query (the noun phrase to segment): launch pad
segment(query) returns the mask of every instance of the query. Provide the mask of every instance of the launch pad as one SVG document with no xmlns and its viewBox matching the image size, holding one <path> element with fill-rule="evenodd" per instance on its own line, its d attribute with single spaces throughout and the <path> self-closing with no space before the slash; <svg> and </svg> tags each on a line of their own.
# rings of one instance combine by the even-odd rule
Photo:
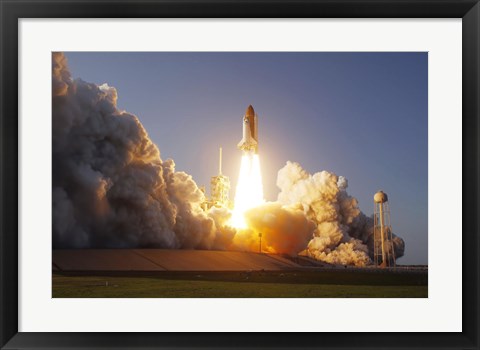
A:
<svg viewBox="0 0 480 350">
<path fill-rule="evenodd" d="M 105 249 L 99 250 L 90 249 L 86 250 L 53 250 L 53 264 L 52 297 L 59 298 L 98 297 L 102 298 L 117 297 L 179 298 L 183 297 L 203 298 L 294 297 L 298 298 L 321 297 L 337 298 L 354 297 L 370 298 L 375 297 L 394 297 L 423 298 L 428 296 L 428 272 L 425 268 L 407 269 L 354 268 L 324 264 L 304 257 L 288 257 L 276 255 L 243 252 L 219 251 L 140 249 Z"/>
<path fill-rule="evenodd" d="M 74 250 L 53 250 L 53 271 L 149 271 L 153 272 L 160 271 L 277 271 L 300 269 L 302 266 L 280 255 L 232 251 L 196 250 L 141 249 L 78 249 Z"/>
<path fill-rule="evenodd" d="M 85 249 L 83 250 L 53 250 L 53 273 L 52 296 L 69 298 L 88 297 L 176 297 L 209 297 L 337 297 L 428 297 L 428 273 L 426 267 L 386 269 L 346 267 L 326 264 L 301 256 L 294 257 L 246 252 L 224 251 L 143 249 Z"/>
</svg>

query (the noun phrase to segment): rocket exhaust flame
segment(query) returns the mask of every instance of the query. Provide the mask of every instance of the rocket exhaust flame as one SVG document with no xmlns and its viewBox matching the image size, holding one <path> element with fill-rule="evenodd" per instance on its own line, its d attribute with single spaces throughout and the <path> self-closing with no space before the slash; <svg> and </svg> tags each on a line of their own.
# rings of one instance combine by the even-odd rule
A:
<svg viewBox="0 0 480 350">
<path fill-rule="evenodd" d="M 244 215 L 247 210 L 260 205 L 264 203 L 262 179 L 261 174 L 259 156 L 251 152 L 245 152 L 242 157 L 239 177 L 236 190 L 234 206 L 232 217 L 230 223 L 234 228 L 246 228 L 246 223 Z"/>
</svg>

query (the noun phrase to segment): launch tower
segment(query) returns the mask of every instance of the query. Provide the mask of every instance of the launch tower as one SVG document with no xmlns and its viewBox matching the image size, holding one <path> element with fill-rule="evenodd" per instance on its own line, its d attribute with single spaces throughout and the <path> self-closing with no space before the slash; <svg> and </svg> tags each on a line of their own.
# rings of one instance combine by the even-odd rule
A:
<svg viewBox="0 0 480 350">
<path fill-rule="evenodd" d="M 387 194 L 382 191 L 378 191 L 374 196 L 374 262 L 375 266 L 384 267 L 395 267 L 396 263 L 390 219 L 390 212 Z"/>
<path fill-rule="evenodd" d="M 219 171 L 218 175 L 211 178 L 211 201 L 212 205 L 219 207 L 229 207 L 229 199 L 230 181 L 228 177 L 222 174 L 222 149 L 220 146 L 219 153 Z"/>
</svg>

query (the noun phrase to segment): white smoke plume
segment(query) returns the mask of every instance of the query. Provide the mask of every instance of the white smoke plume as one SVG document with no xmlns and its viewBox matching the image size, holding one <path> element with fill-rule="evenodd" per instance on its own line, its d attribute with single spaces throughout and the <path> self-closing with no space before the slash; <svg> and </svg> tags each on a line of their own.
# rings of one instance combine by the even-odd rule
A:
<svg viewBox="0 0 480 350">
<path fill-rule="evenodd" d="M 313 221 L 316 225 L 313 237 L 309 242 L 307 251 L 310 256 L 329 263 L 337 264 L 363 266 L 370 264 L 373 256 L 373 219 L 365 216 L 358 207 L 358 202 L 355 198 L 348 195 L 346 191 L 348 183 L 345 178 L 326 171 L 319 172 L 312 175 L 307 173 L 298 163 L 288 162 L 278 173 L 277 185 L 281 191 L 278 196 L 278 201 L 283 205 L 299 205 L 303 208 L 303 212 L 308 219 Z M 395 235 L 393 240 L 396 258 L 404 255 L 404 241 Z"/>
<path fill-rule="evenodd" d="M 256 251 L 260 251 L 259 242 L 259 234 L 262 233 L 262 252 L 295 255 L 304 250 L 310 240 L 315 229 L 315 225 L 312 221 L 307 219 L 302 210 L 298 205 L 294 206 L 283 206 L 277 202 L 269 202 L 246 211 L 245 216 L 248 228 L 239 230 L 234 237 L 234 243 L 237 249 Z"/>
<path fill-rule="evenodd" d="M 151 141 L 137 117 L 116 108 L 117 91 L 105 84 L 100 86 L 71 78 L 65 56 L 61 53 L 53 53 L 52 61 L 53 157 L 53 248 L 80 247 L 150 247 L 210 249 L 214 246 L 217 232 L 214 220 L 200 208 L 205 196 L 190 176 L 183 172 L 176 172 L 173 160 L 162 161 L 159 150 Z"/>
<path fill-rule="evenodd" d="M 229 209 L 222 207 L 218 208 L 214 206 L 208 210 L 208 216 L 214 220 L 216 228 L 216 233 L 215 240 L 213 245 L 214 249 L 225 250 L 235 250 L 236 248 L 233 244 L 233 240 L 236 234 L 236 229 L 228 225 L 228 223 L 233 213 Z"/>
</svg>

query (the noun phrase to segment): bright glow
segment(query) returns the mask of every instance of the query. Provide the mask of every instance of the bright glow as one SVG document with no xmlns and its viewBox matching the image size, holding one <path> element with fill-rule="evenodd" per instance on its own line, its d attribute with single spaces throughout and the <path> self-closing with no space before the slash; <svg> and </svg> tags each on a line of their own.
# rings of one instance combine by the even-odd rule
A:
<svg viewBox="0 0 480 350">
<path fill-rule="evenodd" d="M 251 152 L 243 153 L 241 164 L 240 172 L 236 190 L 234 207 L 232 217 L 230 222 L 233 227 L 240 228 L 246 228 L 246 223 L 244 215 L 247 210 L 264 203 L 262 179 L 261 174 L 259 156 Z"/>
</svg>

